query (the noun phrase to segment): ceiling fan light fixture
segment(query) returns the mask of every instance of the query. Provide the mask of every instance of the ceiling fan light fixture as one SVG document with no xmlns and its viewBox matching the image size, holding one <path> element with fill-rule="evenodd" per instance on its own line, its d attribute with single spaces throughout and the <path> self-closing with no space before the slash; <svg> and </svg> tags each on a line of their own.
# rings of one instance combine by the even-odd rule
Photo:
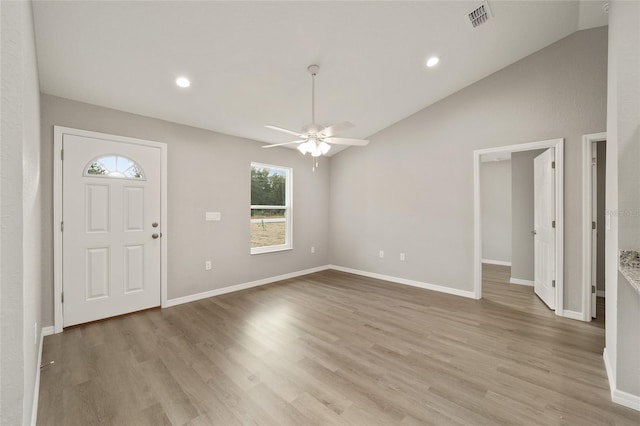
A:
<svg viewBox="0 0 640 426">
<path fill-rule="evenodd" d="M 322 155 L 326 155 L 329 151 L 331 148 L 330 144 L 327 143 L 323 141 L 318 145 L 319 150 L 320 150 Z"/>
<path fill-rule="evenodd" d="M 263 148 L 268 148 L 286 145 L 298 144 L 296 148 L 304 155 L 310 153 L 312 157 L 318 157 L 326 154 L 331 150 L 331 144 L 364 146 L 368 144 L 368 140 L 334 137 L 339 133 L 350 129 L 355 126 L 349 122 L 343 122 L 328 126 L 320 126 L 315 123 L 315 79 L 319 70 L 319 66 L 314 64 L 307 68 L 311 76 L 311 123 L 303 128 L 302 132 L 298 132 L 271 125 L 265 127 L 281 132 L 296 136 L 300 139 L 289 142 L 272 144 L 263 146 Z M 317 158 L 314 162 L 314 171 L 317 166 Z"/>
<path fill-rule="evenodd" d="M 322 155 L 322 151 L 319 144 L 317 139 L 313 137 L 307 141 L 309 151 L 313 157 L 317 157 Z"/>
<path fill-rule="evenodd" d="M 308 142 L 304 142 L 304 143 L 299 144 L 297 148 L 299 151 L 300 152 L 304 155 L 308 152 L 307 143 Z"/>
</svg>

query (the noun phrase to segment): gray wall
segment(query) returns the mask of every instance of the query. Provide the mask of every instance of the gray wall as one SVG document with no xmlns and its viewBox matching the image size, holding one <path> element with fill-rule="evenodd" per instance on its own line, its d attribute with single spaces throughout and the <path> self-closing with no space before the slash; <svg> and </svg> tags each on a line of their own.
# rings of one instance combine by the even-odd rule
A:
<svg viewBox="0 0 640 426">
<path fill-rule="evenodd" d="M 619 281 L 618 296 L 619 303 L 618 306 L 618 349 L 617 353 L 618 359 L 617 384 L 618 389 L 636 396 L 640 398 L 640 334 L 637 329 L 640 324 L 640 295 L 626 280 L 621 274 L 618 274 Z"/>
<path fill-rule="evenodd" d="M 480 174 L 481 209 L 482 227 L 482 256 L 484 260 L 511 262 L 511 242 L 512 224 L 511 191 L 511 160 L 489 161 L 481 163 Z"/>
<path fill-rule="evenodd" d="M 535 157 L 541 154 L 545 150 L 532 150 L 512 153 L 512 230 L 512 261 L 511 278 L 534 281 L 534 238 L 531 232 L 534 228 L 534 171 L 533 162 Z"/>
<path fill-rule="evenodd" d="M 261 143 L 208 131 L 42 94 L 42 172 L 45 183 L 43 209 L 47 212 L 52 212 L 53 125 L 58 125 L 168 143 L 168 298 L 170 299 L 328 264 L 328 196 L 330 161 L 325 158 L 320 159 L 320 167 L 313 174 L 310 156 L 303 157 L 297 150 L 284 148 L 262 149 Z M 252 256 L 249 249 L 250 161 L 293 167 L 293 250 Z M 43 322 L 53 324 L 52 239 L 53 234 L 52 214 L 48 213 L 43 219 Z M 223 214 L 221 222 L 204 222 L 205 211 L 219 211 Z M 207 259 L 212 261 L 214 269 L 205 272 L 204 263 Z M 313 244 L 316 248 L 315 255 L 309 250 Z"/>
<path fill-rule="evenodd" d="M 627 25 L 637 24 L 635 34 L 628 34 L 622 42 L 629 53 L 626 58 L 619 57 L 618 80 L 617 84 L 618 96 L 617 121 L 618 175 L 619 179 L 618 184 L 619 234 L 619 245 L 621 249 L 627 249 L 640 250 L 640 103 L 640 8 L 622 3 L 619 7 L 625 7 L 629 9 L 630 16 L 625 19 Z M 620 67 L 621 63 L 626 64 L 624 68 Z"/>
<path fill-rule="evenodd" d="M 640 334 L 637 329 L 640 318 L 640 294 L 632 290 L 628 282 L 617 272 L 618 250 L 623 249 L 640 250 L 640 170 L 637 166 L 640 162 L 640 77 L 640 30 L 640 2 L 622 2 L 616 1 L 611 3 L 609 14 L 609 49 L 607 131 L 607 211 L 611 212 L 611 229 L 607 230 L 606 241 L 606 355 L 616 380 L 616 385 L 618 389 L 640 398 Z"/>
<path fill-rule="evenodd" d="M 600 132 L 605 129 L 606 100 L 607 29 L 602 27 L 575 33 L 515 63 L 372 136 L 370 145 L 365 149 L 350 149 L 333 156 L 330 193 L 331 241 L 331 262 L 342 266 L 470 291 L 473 287 L 473 150 L 564 137 L 565 141 L 565 218 L 581 217 L 581 138 L 584 134 Z M 565 220 L 565 309 L 580 312 L 582 293 L 581 229 L 580 220 Z M 406 252 L 406 262 L 398 262 L 398 252 Z M 377 254 L 381 248 L 390 255 L 380 260 Z"/>
<path fill-rule="evenodd" d="M 41 330 L 40 309 L 40 254 L 41 246 L 40 233 L 41 213 L 39 113 L 39 94 L 31 2 L 0 2 L 2 61 L 0 71 L 1 79 L 0 174 L 0 282 L 0 425 L 30 425 Z"/>
<path fill-rule="evenodd" d="M 606 171 L 606 142 L 598 142 L 597 147 L 597 205 L 596 209 L 597 213 L 596 219 L 597 249 L 596 276 L 596 282 L 597 290 L 605 291 L 605 223 Z"/>
</svg>

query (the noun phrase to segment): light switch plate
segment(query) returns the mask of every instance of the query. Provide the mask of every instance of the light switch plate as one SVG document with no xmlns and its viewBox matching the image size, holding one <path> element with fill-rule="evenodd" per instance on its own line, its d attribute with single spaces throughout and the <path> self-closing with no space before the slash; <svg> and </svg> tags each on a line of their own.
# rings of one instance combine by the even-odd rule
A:
<svg viewBox="0 0 640 426">
<path fill-rule="evenodd" d="M 221 213 L 219 212 L 206 212 L 205 215 L 205 220 L 208 221 L 220 221 L 221 219 Z"/>
</svg>

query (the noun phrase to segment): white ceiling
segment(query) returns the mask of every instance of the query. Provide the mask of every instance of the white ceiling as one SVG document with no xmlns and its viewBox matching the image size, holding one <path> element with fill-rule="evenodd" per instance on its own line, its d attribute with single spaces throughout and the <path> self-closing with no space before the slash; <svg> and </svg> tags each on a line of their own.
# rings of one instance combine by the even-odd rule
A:
<svg viewBox="0 0 640 426">
<path fill-rule="evenodd" d="M 313 62 L 321 66 L 316 85 L 316 115 L 318 124 L 327 125 L 347 120 L 357 126 L 341 136 L 365 138 L 482 78 L 580 29 L 607 24 L 601 1 L 537 1 L 517 2 L 489 1 L 495 18 L 474 30 L 464 16 L 482 1 L 416 2 L 194 2 L 34 1 L 35 29 L 41 92 L 54 95 L 270 143 L 292 140 L 288 136 L 263 128 L 269 124 L 297 130 L 310 123 L 310 78 L 305 68 Z M 178 75 L 188 76 L 192 82 L 190 89 L 180 89 L 173 83 Z M 441 63 L 432 70 L 423 65 L 430 55 L 440 55 Z"/>
</svg>

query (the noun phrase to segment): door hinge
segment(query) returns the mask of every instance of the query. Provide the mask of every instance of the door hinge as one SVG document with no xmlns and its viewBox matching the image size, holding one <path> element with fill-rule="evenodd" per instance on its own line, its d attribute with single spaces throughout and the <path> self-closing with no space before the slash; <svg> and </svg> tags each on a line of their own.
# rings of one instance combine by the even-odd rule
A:
<svg viewBox="0 0 640 426">
<path fill-rule="evenodd" d="M 592 291 L 591 293 L 593 294 L 596 293 L 596 288 L 593 284 L 591 287 Z"/>
<path fill-rule="evenodd" d="M 60 229 L 62 233 L 64 230 L 64 223 L 62 220 L 61 222 Z"/>
<path fill-rule="evenodd" d="M 594 221 L 592 221 L 592 230 L 595 230 L 596 228 L 596 222 Z"/>
<path fill-rule="evenodd" d="M 556 162 L 554 161 L 552 161 L 551 165 L 552 169 L 555 169 L 556 167 Z"/>
<path fill-rule="evenodd" d="M 64 303 L 64 292 L 62 292 L 61 295 L 61 303 Z"/>
<path fill-rule="evenodd" d="M 556 286 L 556 281 L 554 280 L 552 280 L 552 287 L 555 288 Z"/>
<path fill-rule="evenodd" d="M 63 162 L 64 158 L 64 149 L 61 149 L 61 159 Z"/>
<path fill-rule="evenodd" d="M 594 156 L 594 158 L 592 158 L 592 165 L 597 165 L 597 160 Z"/>
<path fill-rule="evenodd" d="M 554 219 L 552 222 L 552 228 L 556 228 L 556 222 Z"/>
</svg>

